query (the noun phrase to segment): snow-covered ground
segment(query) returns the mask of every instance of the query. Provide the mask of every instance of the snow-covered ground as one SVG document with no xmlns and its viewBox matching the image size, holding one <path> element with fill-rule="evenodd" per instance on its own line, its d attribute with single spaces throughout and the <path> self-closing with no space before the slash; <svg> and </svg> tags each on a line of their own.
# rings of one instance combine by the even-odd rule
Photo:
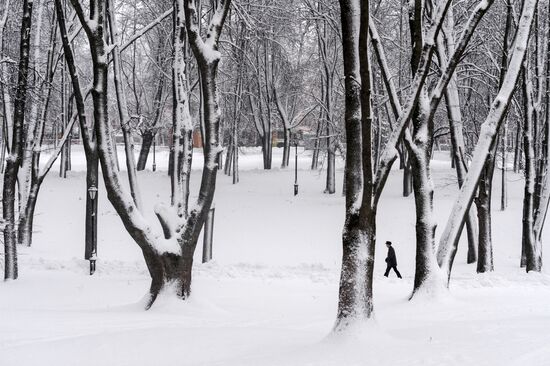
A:
<svg viewBox="0 0 550 366">
<path fill-rule="evenodd" d="M 375 287 L 376 320 L 350 337 L 329 336 L 336 314 L 343 217 L 342 170 L 339 166 L 336 195 L 323 195 L 325 172 L 309 172 L 309 154 L 299 150 L 299 196 L 293 197 L 294 169 L 280 170 L 280 151 L 275 151 L 273 171 L 261 171 L 261 156 L 253 149 L 241 156 L 241 183 L 232 186 L 230 178 L 220 173 L 215 201 L 214 262 L 200 264 L 201 249 L 197 249 L 192 298 L 186 302 L 163 299 L 150 311 L 144 311 L 140 302 L 150 283 L 139 249 L 130 239 L 100 186 L 98 272 L 90 277 L 83 256 L 85 179 L 82 155 L 77 147 L 73 154 L 73 171 L 63 180 L 53 170 L 43 185 L 38 204 L 33 248 L 20 248 L 20 280 L 0 284 L 0 365 L 335 365 L 550 365 L 550 272 L 528 275 L 518 268 L 521 237 L 521 202 L 524 187 L 521 176 L 509 174 L 509 210 L 500 213 L 497 193 L 494 198 L 493 228 L 496 272 L 477 276 L 474 265 L 467 265 L 463 242 L 454 265 L 450 293 L 439 298 L 408 301 L 414 274 L 414 197 L 401 198 L 401 172 L 391 173 L 379 210 Z M 434 162 L 436 217 L 441 230 L 457 190 L 454 173 L 442 152 Z M 165 170 L 167 153 L 161 150 L 156 159 L 161 171 L 139 173 L 147 214 L 154 221 L 153 204 L 169 200 L 169 183 Z M 393 240 L 403 280 L 384 277 L 385 240 Z M 198 186 L 201 155 L 196 153 L 193 188 Z M 495 192 L 501 187 L 496 181 Z"/>
</svg>

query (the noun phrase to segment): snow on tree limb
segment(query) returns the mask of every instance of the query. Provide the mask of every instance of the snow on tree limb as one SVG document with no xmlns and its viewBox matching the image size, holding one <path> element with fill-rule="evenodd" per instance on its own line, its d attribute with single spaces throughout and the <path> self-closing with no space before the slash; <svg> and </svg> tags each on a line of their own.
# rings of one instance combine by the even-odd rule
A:
<svg viewBox="0 0 550 366">
<path fill-rule="evenodd" d="M 397 145 L 402 135 L 406 142 L 411 141 L 410 133 L 406 127 L 411 116 L 425 81 L 426 75 L 423 80 L 417 80 L 421 71 L 420 65 L 412 83 L 415 91 L 407 102 L 405 110 L 401 107 L 397 93 L 390 76 L 389 69 L 385 55 L 375 24 L 371 20 L 369 28 L 373 46 L 388 93 L 393 112 L 397 119 L 396 127 L 392 132 L 381 156 L 381 161 L 377 173 L 374 189 L 374 202 L 376 206 L 393 163 L 397 157 Z M 442 96 L 478 24 L 488 9 L 493 4 L 494 0 L 482 0 L 476 7 L 470 16 L 468 22 L 463 31 L 458 45 L 446 65 L 445 71 L 440 78 L 436 87 L 430 98 L 430 111 L 429 120 L 433 119 Z M 427 57 L 431 60 L 435 42 L 439 34 L 444 16 L 433 26 L 426 39 L 420 64 L 425 66 L 425 73 L 429 68 L 429 62 L 423 64 L 423 59 Z M 429 52 L 425 54 L 426 45 L 431 45 Z M 413 147 L 410 142 L 408 146 Z"/>
<path fill-rule="evenodd" d="M 41 168 L 39 179 L 44 179 L 56 160 L 72 132 L 72 128 L 77 120 L 76 115 L 73 115 L 70 122 L 65 128 L 63 135 L 59 141 L 57 146 L 48 160 L 42 169 Z"/>
<path fill-rule="evenodd" d="M 526 52 L 532 22 L 537 0 L 526 0 L 523 9 L 516 34 L 508 71 L 498 94 L 493 101 L 488 115 L 481 128 L 479 139 L 473 154 L 472 163 L 463 185 L 454 205 L 440 240 L 437 255 L 438 263 L 446 273 L 449 280 L 453 261 L 456 253 L 459 237 L 465 222 L 465 217 L 471 205 L 483 167 L 497 136 L 498 130 L 504 118 L 517 83 L 522 65 Z"/>
<path fill-rule="evenodd" d="M 445 0 L 438 3 L 434 11 L 434 15 L 432 24 L 427 32 L 422 49 L 418 66 L 411 87 L 412 92 L 409 96 L 394 129 L 391 133 L 384 149 L 381 154 L 379 167 L 378 167 L 374 184 L 374 195 L 376 203 L 384 186 L 392 166 L 398 155 L 396 146 L 405 132 L 406 128 L 416 106 L 428 75 L 437 37 L 443 24 L 446 12 L 451 4 L 452 0 Z"/>
<path fill-rule="evenodd" d="M 430 97 L 430 114 L 429 119 L 433 120 L 438 106 L 459 62 L 462 58 L 465 50 L 479 23 L 487 11 L 491 6 L 495 0 L 482 0 L 476 7 L 470 16 L 466 25 L 462 33 L 457 46 L 453 53 L 450 57 L 443 73 Z"/>
<path fill-rule="evenodd" d="M 108 0 L 106 4 L 108 9 L 108 23 L 110 31 L 111 44 L 113 45 L 112 55 L 113 65 L 113 79 L 115 86 L 116 99 L 119 116 L 119 120 L 123 134 L 125 151 L 125 159 L 131 194 L 138 209 L 142 209 L 142 201 L 137 177 L 134 150 L 134 142 L 130 126 L 130 117 L 128 112 L 128 108 L 126 95 L 122 80 L 121 52 L 118 46 L 119 42 L 119 33 L 115 15 L 113 0 Z"/>
<path fill-rule="evenodd" d="M 120 44 L 120 51 L 121 53 L 127 48 L 140 38 L 149 31 L 161 23 L 165 19 L 171 15 L 173 11 L 173 8 L 171 8 L 165 12 L 152 21 L 147 25 L 139 30 L 127 39 L 124 43 Z"/>
</svg>

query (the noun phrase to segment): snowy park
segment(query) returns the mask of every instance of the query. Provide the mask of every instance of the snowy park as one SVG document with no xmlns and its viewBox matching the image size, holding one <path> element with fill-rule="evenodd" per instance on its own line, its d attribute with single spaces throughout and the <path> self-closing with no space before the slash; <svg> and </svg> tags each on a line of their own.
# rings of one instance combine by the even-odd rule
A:
<svg viewBox="0 0 550 366">
<path fill-rule="evenodd" d="M 418 366 L 550 366 L 550 273 L 548 265 L 550 190 L 550 0 L 32 0 L 0 0 L 0 301 L 0 366 Z"/>
<path fill-rule="evenodd" d="M 392 171 L 379 212 L 374 281 L 375 313 L 373 324 L 341 337 L 330 335 L 336 315 L 344 203 L 341 193 L 342 165 L 337 168 L 337 195 L 323 195 L 324 175 L 307 169 L 311 158 L 307 151 L 299 150 L 299 195 L 293 196 L 294 170 L 286 169 L 262 170 L 261 152 L 249 150 L 241 159 L 241 183 L 232 186 L 230 177 L 220 177 L 215 199 L 216 212 L 212 261 L 201 265 L 201 248 L 195 254 L 193 294 L 187 302 L 165 297 L 149 311 L 143 311 L 143 300 L 150 280 L 140 250 L 126 233 L 118 217 L 105 197 L 99 203 L 98 260 L 95 276 L 88 275 L 88 262 L 83 259 L 84 210 L 79 210 L 85 193 L 83 154 L 75 154 L 70 180 L 52 175 L 44 184 L 43 197 L 37 205 L 34 246 L 20 251 L 21 279 L 0 285 L 0 365 L 144 365 L 366 365 L 370 364 L 387 365 L 547 365 L 550 359 L 550 276 L 547 272 L 526 274 L 519 266 L 521 231 L 516 222 L 521 220 L 522 176 L 510 176 L 510 210 L 494 213 L 495 272 L 477 275 L 474 264 L 466 264 L 466 242 L 460 242 L 450 290 L 433 296 L 426 295 L 408 302 L 413 286 L 415 251 L 413 198 L 402 198 L 400 170 Z M 434 212 L 439 226 L 443 225 L 457 191 L 447 154 L 437 153 L 433 162 L 436 191 Z M 170 182 L 165 170 L 154 172 L 148 170 L 138 175 L 146 191 L 144 211 L 153 215 L 153 203 L 169 199 L 164 193 Z M 403 279 L 384 278 L 385 239 L 394 242 Z M 167 151 L 159 154 L 159 165 L 166 163 Z M 193 178 L 200 173 L 199 164 L 193 170 Z M 104 197 L 104 187 L 100 185 L 98 197 Z"/>
</svg>

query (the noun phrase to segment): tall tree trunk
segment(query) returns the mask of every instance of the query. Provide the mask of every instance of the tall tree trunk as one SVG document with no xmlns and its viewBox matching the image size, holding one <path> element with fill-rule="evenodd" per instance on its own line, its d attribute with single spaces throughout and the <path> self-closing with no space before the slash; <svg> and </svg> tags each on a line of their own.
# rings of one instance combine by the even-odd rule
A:
<svg viewBox="0 0 550 366">
<path fill-rule="evenodd" d="M 431 281 L 438 270 L 435 254 L 435 221 L 433 215 L 433 182 L 431 177 L 430 164 L 430 160 L 431 144 L 434 142 L 430 136 L 434 126 L 427 126 L 427 111 L 423 110 L 421 106 L 428 105 L 427 101 L 421 99 L 417 106 L 417 111 L 413 119 L 414 131 L 412 145 L 408 146 L 409 154 L 409 158 L 412 170 L 413 180 L 413 188 L 415 200 L 416 214 L 416 252 L 415 271 L 413 295 L 424 288 L 428 288 L 432 285 Z M 426 93 L 420 98 L 427 98 Z"/>
<path fill-rule="evenodd" d="M 23 153 L 23 136 L 25 125 L 25 110 L 27 98 L 27 92 L 29 68 L 29 56 L 31 32 L 33 2 L 28 0 L 23 0 L 23 14 L 21 27 L 19 65 L 18 70 L 18 81 L 14 106 L 13 131 L 13 140 L 4 175 L 3 194 L 3 217 L 5 225 L 4 230 L 4 266 L 5 272 L 3 277 L 7 280 L 12 280 L 17 279 L 18 274 L 15 222 L 15 202 L 17 177 Z"/>
<path fill-rule="evenodd" d="M 464 158 L 465 150 L 465 145 L 463 131 L 463 123 L 459 92 L 458 94 L 457 76 L 453 74 L 445 91 L 445 99 L 450 130 L 452 159 L 452 167 L 456 170 L 458 185 L 461 188 L 467 173 L 466 162 Z M 476 248 L 478 244 L 478 232 L 475 209 L 472 206 L 466 219 L 466 231 L 468 244 L 467 259 L 468 264 L 474 263 L 477 259 Z M 453 54 L 455 50 L 454 36 L 451 30 L 454 29 L 454 19 L 452 10 L 449 10 L 447 35 L 446 39 L 447 47 L 445 47 L 443 36 L 438 38 L 437 53 L 440 61 L 444 66 L 448 62 L 446 53 Z"/>
<path fill-rule="evenodd" d="M 232 172 L 231 167 L 232 169 L 232 164 L 234 148 L 233 147 L 233 142 L 231 141 L 227 149 L 226 153 L 226 157 L 225 159 L 226 163 L 224 167 L 224 174 L 228 176 L 231 176 Z"/>
<path fill-rule="evenodd" d="M 36 14 L 35 33 L 34 39 L 32 47 L 34 50 L 32 57 L 30 57 L 31 69 L 36 71 L 31 80 L 31 84 L 37 99 L 29 101 L 31 105 L 23 134 L 23 141 L 24 145 L 21 165 L 18 174 L 18 183 L 19 213 L 24 212 L 28 196 L 30 194 L 32 162 L 35 143 L 35 132 L 38 127 L 39 113 L 43 96 L 43 90 L 44 84 L 37 75 L 42 71 L 39 64 L 40 60 L 41 52 L 40 42 L 41 38 L 43 18 L 44 1 L 36 0 L 34 5 Z"/>
<path fill-rule="evenodd" d="M 508 203 L 507 190 L 507 152 L 508 148 L 507 144 L 508 130 L 508 120 L 505 119 L 502 132 L 501 159 L 502 168 L 501 173 L 501 211 L 505 211 Z M 506 73 L 508 64 L 508 43 L 509 34 L 512 22 L 512 5 L 511 0 L 507 0 L 506 3 L 507 7 L 507 11 L 503 43 L 503 50 L 501 60 L 501 68 L 499 82 L 501 84 Z"/>
<path fill-rule="evenodd" d="M 108 19 L 110 39 L 114 47 L 112 51 L 113 69 L 113 77 L 120 123 L 124 141 L 126 165 L 131 194 L 139 210 L 142 208 L 141 196 L 137 180 L 136 168 L 134 152 L 134 141 L 132 133 L 125 91 L 122 82 L 122 68 L 119 45 L 119 36 L 114 7 L 113 0 L 107 0 L 106 3 L 108 14 Z"/>
<path fill-rule="evenodd" d="M 413 132 L 412 141 L 405 140 L 408 150 L 408 157 L 412 170 L 412 182 L 415 200 L 416 216 L 416 256 L 413 295 L 424 288 L 429 288 L 430 283 L 438 269 L 434 251 L 435 245 L 435 221 L 433 217 L 433 183 L 430 168 L 430 158 L 433 142 L 433 121 L 429 119 L 429 110 L 425 107 L 430 105 L 427 90 L 423 87 L 412 119 Z M 418 71 L 424 41 L 423 26 L 423 0 L 415 0 L 409 4 L 409 21 L 412 50 L 411 63 L 411 68 L 413 75 Z"/>
<path fill-rule="evenodd" d="M 528 62 L 525 60 L 523 70 L 523 90 L 524 112 L 524 129 L 525 183 L 523 205 L 522 232 L 522 247 L 525 253 L 525 265 L 527 272 L 534 271 L 540 272 L 542 265 L 540 250 L 537 246 L 539 243 L 535 238 L 534 226 L 536 205 L 535 204 L 535 152 L 533 132 L 534 124 L 533 118 L 535 113 L 532 96 L 531 77 Z"/>
<path fill-rule="evenodd" d="M 516 124 L 515 146 L 514 153 L 514 168 L 513 166 L 514 173 L 519 173 L 522 167 L 521 166 L 522 151 L 521 146 L 521 138 L 522 130 L 521 121 L 518 117 Z"/>
<path fill-rule="evenodd" d="M 3 102 L 2 108 L 3 116 L 2 133 L 3 144 L 2 151 L 1 172 L 4 173 L 5 155 L 6 151 L 8 153 L 11 148 L 12 140 L 11 134 L 13 130 L 13 116 L 11 96 L 8 89 L 3 83 L 0 83 L 0 91 Z M 11 14 L 10 10 L 10 0 L 5 0 L 2 15 L 0 19 L 0 57 L 3 57 L 4 45 L 4 31 L 7 23 L 8 15 Z M 0 63 L 0 76 L 4 80 L 8 80 L 8 71 L 4 63 Z"/>
<path fill-rule="evenodd" d="M 493 262 L 492 229 L 491 204 L 492 188 L 492 180 L 493 176 L 496 150 L 496 147 L 491 149 L 491 152 L 486 162 L 484 170 L 481 175 L 478 188 L 478 195 L 474 200 L 477 207 L 478 219 L 479 224 L 478 251 L 477 273 L 493 272 L 494 268 Z"/>
<path fill-rule="evenodd" d="M 376 211 L 372 204 L 373 182 L 371 147 L 371 125 L 372 119 L 371 108 L 370 70 L 367 39 L 369 22 L 368 1 L 362 2 L 360 10 L 354 1 L 340 0 L 345 83 L 345 124 L 347 145 L 345 178 L 346 182 L 346 216 L 342 238 L 343 250 L 336 331 L 343 331 L 353 323 L 363 321 L 373 316 L 372 287 L 376 230 Z"/>
<path fill-rule="evenodd" d="M 323 112 L 321 108 L 320 116 L 318 120 L 317 121 L 317 127 L 314 141 L 312 157 L 311 170 L 317 170 L 318 168 L 319 155 L 320 145 L 320 137 L 323 123 L 322 118 Z"/>
<path fill-rule="evenodd" d="M 508 120 L 505 120 L 504 123 L 502 135 L 501 156 L 501 162 L 502 166 L 501 173 L 501 203 L 500 207 L 501 211 L 505 211 L 508 205 L 508 196 L 507 173 L 507 169 L 508 161 L 507 157 L 508 149 L 508 143 L 507 139 L 508 133 Z"/>
<path fill-rule="evenodd" d="M 68 111 L 66 76 L 65 62 L 62 62 L 61 67 L 62 70 L 61 75 L 60 102 L 61 100 L 61 117 L 60 122 L 64 130 L 67 127 Z M 59 175 L 62 179 L 67 177 L 67 165 L 68 153 L 67 146 L 64 144 L 61 153 L 60 166 Z"/>
<path fill-rule="evenodd" d="M 60 35 L 63 45 L 64 54 L 68 71 L 71 79 L 75 101 L 75 107 L 83 143 L 86 160 L 86 181 L 87 185 L 85 194 L 86 198 L 85 229 L 85 259 L 90 259 L 91 254 L 94 241 L 97 237 L 97 220 L 93 217 L 97 211 L 97 204 L 99 195 L 92 201 L 88 193 L 88 189 L 93 186 L 98 187 L 98 147 L 92 136 L 93 136 L 91 129 L 87 122 L 84 100 L 75 64 L 74 56 L 72 50 L 68 37 L 65 20 L 65 9 L 60 0 L 56 0 L 55 5 L 59 28 Z M 84 25 L 82 9 L 75 6 L 79 1 L 72 0 L 73 5 L 79 16 L 81 23 Z M 108 138 L 111 144 L 111 150 L 115 146 L 111 134 Z M 65 133 L 69 138 L 71 127 L 67 127 Z M 87 34 L 91 35 L 92 30 L 86 27 Z M 58 148 L 63 149 L 66 142 L 62 141 L 62 145 Z M 50 168 L 53 163 L 52 159 L 49 160 Z M 98 111 L 98 117 L 101 117 L 101 111 Z M 95 82 L 102 82 L 96 79 Z M 97 92 L 92 92 L 92 96 Z"/>
<path fill-rule="evenodd" d="M 24 158 L 27 161 L 23 163 L 22 168 L 28 170 L 25 174 L 21 174 L 20 181 L 25 181 L 26 183 L 20 183 L 20 189 L 28 190 L 24 194 L 20 194 L 20 204 L 18 224 L 18 244 L 27 246 L 31 246 L 32 242 L 32 236 L 34 213 L 40 187 L 43 180 L 39 173 L 40 167 L 40 158 L 45 130 L 45 124 L 47 117 L 52 91 L 52 83 L 55 75 L 54 64 L 54 57 L 56 50 L 57 31 L 55 13 L 52 17 L 51 26 L 52 31 L 50 38 L 44 79 L 37 90 L 37 100 L 35 101 L 31 110 L 31 117 L 36 121 L 29 125 L 27 132 L 26 143 Z M 35 54 L 35 60 L 37 60 L 38 51 Z M 27 154 L 30 150 L 30 156 Z M 43 7 L 43 3 L 39 6 Z"/>
<path fill-rule="evenodd" d="M 330 137 L 331 133 L 332 133 L 328 123 L 327 124 L 327 131 L 326 129 L 327 137 L 326 141 L 327 145 L 327 169 L 325 193 L 334 194 L 336 189 L 335 184 L 335 156 L 336 158 L 334 142 L 332 137 Z"/>
<path fill-rule="evenodd" d="M 334 194 L 336 190 L 335 183 L 335 167 L 336 155 L 334 147 L 332 147 L 327 150 L 327 168 L 326 187 L 324 192 L 330 194 Z"/>
</svg>

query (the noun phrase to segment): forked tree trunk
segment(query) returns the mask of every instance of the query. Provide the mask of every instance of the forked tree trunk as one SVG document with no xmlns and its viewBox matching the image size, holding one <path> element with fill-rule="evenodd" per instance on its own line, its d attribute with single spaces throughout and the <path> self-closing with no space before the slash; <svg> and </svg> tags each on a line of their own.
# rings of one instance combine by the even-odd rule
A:
<svg viewBox="0 0 550 366">
<path fill-rule="evenodd" d="M 104 28 L 107 4 L 105 0 L 96 1 L 92 19 L 88 20 L 79 1 L 71 0 L 79 19 L 85 30 L 90 43 L 93 64 L 94 82 L 92 92 L 96 133 L 101 166 L 108 197 L 121 219 L 128 232 L 142 251 L 151 277 L 149 296 L 146 307 L 150 307 L 162 291 L 172 289 L 178 297 L 185 299 L 190 295 L 193 257 L 199 235 L 213 199 L 218 168 L 220 115 L 216 85 L 216 76 L 220 55 L 218 48 L 219 37 L 228 11 L 230 0 L 218 2 L 207 32 L 206 41 L 202 39 L 199 30 L 200 19 L 194 0 L 174 0 L 174 74 L 180 76 L 173 81 L 174 93 L 178 93 L 174 109 L 175 129 L 187 132 L 178 136 L 179 132 L 173 133 L 180 138 L 172 143 L 176 146 L 174 150 L 172 203 L 170 207 L 159 206 L 155 211 L 164 231 L 164 238 L 157 233 L 138 209 L 134 200 L 122 185 L 114 160 L 113 152 L 112 129 L 108 114 L 108 69 Z M 190 212 L 186 213 L 186 197 L 184 172 L 189 161 L 184 152 L 192 137 L 188 133 L 190 122 L 186 83 L 178 84 L 185 76 L 185 59 L 182 55 L 182 48 L 185 44 L 186 32 L 199 69 L 203 91 L 204 122 L 204 165 L 201 184 L 196 204 Z M 61 9 L 60 0 L 55 1 Z"/>
<path fill-rule="evenodd" d="M 431 286 L 431 280 L 435 277 L 434 273 L 438 270 L 434 249 L 435 245 L 435 221 L 433 215 L 433 183 L 430 168 L 430 157 L 433 145 L 434 123 L 429 117 L 430 112 L 427 107 L 431 105 L 426 86 L 422 90 L 412 118 L 412 140 L 405 140 L 408 151 L 408 157 L 412 170 L 412 183 L 415 201 L 416 217 L 416 254 L 413 296 L 419 291 Z M 410 64 L 413 75 L 419 70 L 424 41 L 423 2 L 419 0 L 409 2 L 409 19 L 412 53 Z"/>
</svg>

